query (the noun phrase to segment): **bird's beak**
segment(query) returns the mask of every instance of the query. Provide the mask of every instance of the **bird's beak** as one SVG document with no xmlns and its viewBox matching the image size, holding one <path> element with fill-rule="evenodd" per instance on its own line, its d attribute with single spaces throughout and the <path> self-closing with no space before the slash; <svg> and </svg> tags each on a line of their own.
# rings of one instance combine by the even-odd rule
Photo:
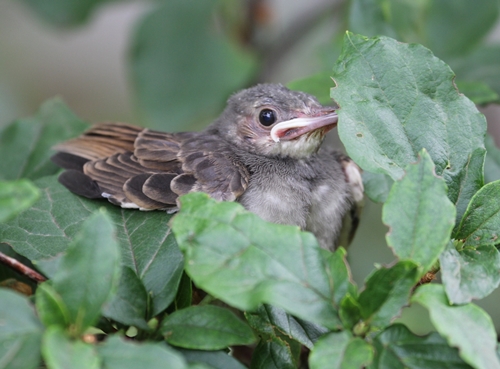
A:
<svg viewBox="0 0 500 369">
<path fill-rule="evenodd" d="M 320 115 L 308 117 L 301 117 L 281 122 L 275 125 L 270 132 L 271 137 L 275 142 L 279 142 L 281 140 L 291 140 L 304 134 L 322 128 L 324 134 L 336 126 L 338 121 L 337 113 L 333 109 L 329 108 L 321 111 Z"/>
</svg>

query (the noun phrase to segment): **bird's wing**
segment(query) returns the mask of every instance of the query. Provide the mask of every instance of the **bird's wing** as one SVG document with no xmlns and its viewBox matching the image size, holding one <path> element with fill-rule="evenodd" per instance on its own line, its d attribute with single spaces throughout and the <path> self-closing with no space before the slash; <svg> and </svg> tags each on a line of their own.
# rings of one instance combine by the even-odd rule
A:
<svg viewBox="0 0 500 369">
<path fill-rule="evenodd" d="M 229 159 L 217 137 L 203 135 L 199 133 L 165 133 L 123 124 L 107 123 L 94 126 L 79 137 L 60 144 L 53 148 L 59 152 L 51 158 L 57 164 L 67 170 L 60 175 L 59 181 L 74 193 L 90 198 L 106 198 L 111 202 L 126 208 L 138 208 L 142 210 L 172 209 L 177 206 L 176 201 L 178 196 L 192 191 L 202 191 L 219 200 L 234 200 L 245 190 L 248 182 L 248 173 L 244 167 Z"/>
</svg>

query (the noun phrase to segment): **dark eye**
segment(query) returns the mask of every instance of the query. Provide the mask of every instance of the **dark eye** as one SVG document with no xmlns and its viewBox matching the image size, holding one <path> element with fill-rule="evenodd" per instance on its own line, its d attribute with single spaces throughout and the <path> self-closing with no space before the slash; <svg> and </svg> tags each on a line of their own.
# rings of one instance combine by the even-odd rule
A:
<svg viewBox="0 0 500 369">
<path fill-rule="evenodd" d="M 262 125 L 267 127 L 270 126 L 275 123 L 277 119 L 276 114 L 273 110 L 269 109 L 263 109 L 259 114 L 259 121 Z"/>
</svg>

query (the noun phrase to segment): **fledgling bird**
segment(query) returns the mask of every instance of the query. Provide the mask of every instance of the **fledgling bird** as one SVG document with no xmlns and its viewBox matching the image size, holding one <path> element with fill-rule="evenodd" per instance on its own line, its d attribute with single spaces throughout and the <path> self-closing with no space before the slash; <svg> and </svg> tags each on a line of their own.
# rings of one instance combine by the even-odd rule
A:
<svg viewBox="0 0 500 369">
<path fill-rule="evenodd" d="M 288 89 L 279 84 L 261 84 L 237 93 L 230 97 L 224 112 L 202 132 L 166 133 L 119 123 L 106 123 L 95 125 L 79 137 L 62 143 L 53 148 L 58 151 L 51 159 L 65 170 L 58 180 L 72 192 L 91 199 L 104 198 L 124 208 L 177 211 L 177 196 L 200 190 L 218 200 L 239 202 L 248 210 L 273 223 L 296 225 L 314 234 L 323 248 L 333 250 L 339 245 L 347 246 L 356 229 L 363 196 L 363 187 L 359 168 L 346 156 L 335 150 L 320 147 L 326 133 L 336 125 L 338 118 L 333 108 L 322 106 L 312 95 Z"/>
</svg>

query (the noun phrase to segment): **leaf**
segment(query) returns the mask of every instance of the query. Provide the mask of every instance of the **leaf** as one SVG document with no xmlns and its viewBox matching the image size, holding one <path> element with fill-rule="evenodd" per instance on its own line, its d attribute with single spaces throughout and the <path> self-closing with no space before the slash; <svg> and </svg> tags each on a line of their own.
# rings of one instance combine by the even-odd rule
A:
<svg viewBox="0 0 500 369">
<path fill-rule="evenodd" d="M 440 369 L 444 368 L 465 369 L 472 369 L 458 356 L 458 350 L 449 346 L 447 342 L 438 334 L 434 332 L 425 336 L 417 336 L 408 330 L 408 328 L 401 324 L 394 324 L 377 335 L 373 341 L 375 352 L 375 356 L 371 368 L 416 369 Z"/>
<path fill-rule="evenodd" d="M 187 123 L 205 122 L 216 114 L 228 96 L 236 90 L 242 88 L 249 81 L 255 65 L 253 55 L 238 48 L 219 32 L 214 24 L 214 10 L 217 3 L 213 0 L 200 2 L 195 0 L 172 0 L 164 2 L 142 20 L 133 40 L 130 65 L 140 107 L 151 127 L 175 130 L 185 129 Z"/>
<path fill-rule="evenodd" d="M 370 344 L 366 342 L 362 339 L 357 337 L 353 337 L 349 331 L 342 331 L 340 332 L 332 332 L 320 338 L 312 350 L 309 359 L 309 364 L 311 369 L 321 369 L 325 368 L 338 369 L 361 369 L 370 364 L 373 358 L 373 349 Z"/>
<path fill-rule="evenodd" d="M 490 103 L 498 102 L 500 99 L 499 95 L 485 83 L 480 81 L 470 81 L 458 80 L 455 82 L 460 92 L 467 96 L 473 102 L 478 105 L 482 105 Z"/>
<path fill-rule="evenodd" d="M 453 83 L 454 76 L 450 68 L 422 46 L 413 44 L 403 44 L 386 37 L 369 39 L 349 33 L 345 37 L 343 52 L 334 68 L 333 76 L 337 86 L 331 90 L 331 95 L 342 108 L 338 110 L 339 118 L 339 135 L 352 159 L 365 170 L 375 173 L 387 174 L 395 180 L 402 178 L 406 165 L 417 161 L 417 154 L 422 148 L 426 148 L 436 167 L 436 174 L 444 177 L 448 187 L 448 198 L 459 207 L 457 214 L 458 220 L 472 195 L 482 186 L 483 176 L 477 166 L 481 167 L 484 154 L 484 136 L 486 129 L 486 121 L 471 101 L 459 93 Z"/>
<path fill-rule="evenodd" d="M 312 234 L 300 231 L 298 227 L 273 224 L 264 221 L 256 215 L 247 211 L 239 203 L 217 202 L 202 193 L 193 193 L 181 197 L 181 209 L 172 222 L 172 228 L 181 249 L 185 255 L 185 270 L 197 286 L 227 303 L 242 310 L 254 310 L 263 302 L 284 308 L 290 314 L 332 329 L 341 326 L 333 301 L 332 281 L 329 276 L 329 269 L 317 242 Z"/>
<path fill-rule="evenodd" d="M 66 334 L 62 328 L 57 326 L 52 326 L 47 329 L 43 336 L 42 349 L 43 356 L 48 368 L 53 369 L 64 369 L 68 368 L 75 369 L 101 369 L 100 360 L 93 346 L 82 341 L 78 340 L 71 340 Z"/>
<path fill-rule="evenodd" d="M 412 298 L 412 301 L 423 305 L 429 312 L 431 321 L 436 329 L 448 342 L 450 346 L 457 347 L 461 358 L 476 369 L 495 369 L 500 368 L 500 362 L 496 354 L 496 335 L 494 327 L 490 317 L 484 310 L 473 304 L 469 304 L 457 306 L 450 306 L 447 301 L 443 285 L 433 284 L 427 284 L 418 288 Z"/>
<path fill-rule="evenodd" d="M 120 279 L 117 290 L 110 301 L 105 305 L 102 313 L 106 317 L 126 325 L 133 326 L 148 331 L 150 330 L 146 320 L 148 296 L 146 289 L 134 271 L 128 267 L 125 266 L 121 268 Z"/>
<path fill-rule="evenodd" d="M 265 304 L 258 308 L 255 312 L 249 312 L 245 313 L 247 320 L 251 327 L 262 335 L 277 337 L 284 335 L 298 342 L 311 349 L 319 337 L 328 331 L 327 329 L 303 320 L 294 317 L 286 313 L 283 309 Z"/>
<path fill-rule="evenodd" d="M 485 140 L 485 144 L 487 152 L 484 165 L 484 169 L 485 183 L 493 182 L 500 179 L 500 149 L 497 147 L 493 138 L 491 135 L 487 134 Z"/>
<path fill-rule="evenodd" d="M 397 36 L 395 30 L 389 22 L 389 15 L 385 12 L 381 1 L 375 0 L 352 0 L 348 15 L 349 29 L 355 33 L 371 36 L 384 35 L 396 38 Z M 386 3 L 386 10 L 388 5 L 392 3 Z"/>
<path fill-rule="evenodd" d="M 316 97 L 321 104 L 326 105 L 332 105 L 332 100 L 328 93 L 329 89 L 333 86 L 333 82 L 330 76 L 332 72 L 328 72 L 324 72 L 311 76 L 305 78 L 292 81 L 287 84 L 287 87 L 292 90 L 295 90 L 305 92 L 311 94 Z"/>
<path fill-rule="evenodd" d="M 397 317 L 403 307 L 409 303 L 410 294 L 414 285 L 416 284 L 421 273 L 417 264 L 410 261 L 400 261 L 390 268 L 381 268 L 372 273 L 367 279 L 365 283 L 365 288 L 360 294 L 357 300 L 360 308 L 361 317 L 369 324 L 375 327 L 384 327 Z"/>
<path fill-rule="evenodd" d="M 204 306 L 192 306 L 175 312 L 168 316 L 163 322 L 161 326 L 161 332 L 169 344 L 185 348 L 207 350 L 219 350 L 234 345 L 248 345 L 257 341 L 253 332 L 247 324 L 235 316 L 232 312 L 227 309 L 215 306 L 208 305 Z"/>
<path fill-rule="evenodd" d="M 30 207 L 38 198 L 40 195 L 38 188 L 33 185 L 31 181 L 24 179 L 20 180 L 14 181 L 0 181 L 0 222 L 3 222 L 11 218 Z"/>
<path fill-rule="evenodd" d="M 268 340 L 261 340 L 256 347 L 253 353 L 250 368 L 281 369 L 293 369 L 298 368 L 298 363 L 300 350 L 300 346 L 296 343 L 290 344 L 286 339 L 275 338 Z"/>
<path fill-rule="evenodd" d="M 33 308 L 26 297 L 7 289 L 0 288 L 0 320 L 1 324 L 0 335 L 0 362 L 2 368 L 17 369 L 33 369 L 38 368 L 40 361 L 40 346 L 43 327 L 35 315 Z"/>
<path fill-rule="evenodd" d="M 61 262 L 60 268 L 52 278 L 53 288 L 60 295 L 68 310 L 71 325 L 70 332 L 75 335 L 83 333 L 86 328 L 94 324 L 99 317 L 104 303 L 110 298 L 111 292 L 117 282 L 119 257 L 118 243 L 115 237 L 115 230 L 110 218 L 101 210 L 95 213 L 84 222 L 79 232 L 69 246 Z"/>
<path fill-rule="evenodd" d="M 10 222 L 0 224 L 0 239 L 9 244 L 19 253 L 35 261 L 53 258 L 66 249 L 83 223 L 92 213 L 104 206 L 116 229 L 123 265 L 131 268 L 139 277 L 154 301 L 151 314 L 155 315 L 164 310 L 174 300 L 183 268 L 183 258 L 168 225 L 170 216 L 162 212 L 144 212 L 122 209 L 104 201 L 89 200 L 75 195 L 58 183 L 56 177 L 48 177 L 36 181 L 36 185 L 42 190 L 42 197 L 32 208 L 22 213 Z M 54 269 L 58 263 L 49 267 L 46 260 L 44 264 L 46 269 Z"/>
<path fill-rule="evenodd" d="M 42 104 L 36 115 L 30 118 L 20 119 L 0 130 L 0 157 L 10 159 L 0 161 L 0 179 L 11 180 L 25 177 L 33 180 L 48 175 L 57 173 L 60 169 L 50 161 L 50 156 L 54 153 L 49 149 L 58 142 L 77 136 L 89 126 L 80 119 L 59 99 L 53 99 Z"/>
<path fill-rule="evenodd" d="M 177 352 L 169 347 L 164 343 L 155 343 L 151 342 L 145 343 L 138 343 L 132 342 L 116 335 L 112 335 L 102 344 L 98 346 L 98 352 L 103 364 L 103 368 L 110 369 L 155 369 L 159 368 L 180 369 L 187 369 L 188 366 L 184 358 Z"/>
<path fill-rule="evenodd" d="M 365 193 L 372 201 L 379 203 L 383 203 L 385 202 L 394 182 L 388 175 L 364 171 L 362 174 L 363 182 Z"/>
<path fill-rule="evenodd" d="M 476 248 L 465 248 L 459 251 L 450 243 L 449 247 L 440 255 L 440 262 L 442 277 L 442 281 L 446 291 L 448 298 L 452 304 L 462 304 L 471 302 L 474 299 L 481 299 L 487 296 L 500 285 L 500 254 L 496 248 L 492 245 L 480 246 Z"/>
<path fill-rule="evenodd" d="M 406 175 L 394 184 L 383 208 L 382 215 L 383 222 L 391 228 L 386 236 L 387 242 L 399 259 L 409 259 L 423 266 L 423 273 L 427 272 L 437 260 L 441 252 L 445 249 L 455 222 L 455 208 L 447 197 L 447 191 L 445 182 L 434 175 L 434 165 L 427 152 L 423 149 L 419 163 L 406 166 Z"/>
<path fill-rule="evenodd" d="M 471 246 L 475 247 L 479 246 L 494 245 L 500 242 L 498 239 L 500 232 L 500 202 L 491 200 L 500 198 L 500 181 L 496 181 L 487 184 L 478 191 L 472 199 L 464 215 L 456 233 L 454 238 L 464 240 L 464 246 Z"/>
<path fill-rule="evenodd" d="M 38 15 L 47 21 L 59 26 L 74 26 L 85 22 L 98 6 L 110 0 L 47 0 L 43 1 L 29 0 L 24 0 Z"/>
<path fill-rule="evenodd" d="M 345 249 L 340 246 L 334 253 L 326 250 L 320 249 L 320 253 L 322 253 L 322 257 L 326 260 L 327 266 L 327 272 L 329 275 L 330 280 L 333 287 L 333 301 L 338 306 L 346 293 L 357 294 L 357 289 L 351 277 L 351 272 L 346 257 L 347 253 Z"/>
<path fill-rule="evenodd" d="M 176 351 L 179 351 L 191 365 L 200 363 L 208 365 L 211 368 L 238 369 L 246 369 L 246 367 L 233 357 L 227 353 L 223 351 L 209 351 L 180 349 L 180 348 Z"/>
<path fill-rule="evenodd" d="M 39 318 L 46 327 L 49 327 L 53 325 L 57 325 L 64 328 L 68 326 L 71 322 L 68 309 L 62 298 L 57 291 L 55 291 L 50 282 L 46 282 L 39 285 L 36 291 L 36 307 Z"/>
</svg>

